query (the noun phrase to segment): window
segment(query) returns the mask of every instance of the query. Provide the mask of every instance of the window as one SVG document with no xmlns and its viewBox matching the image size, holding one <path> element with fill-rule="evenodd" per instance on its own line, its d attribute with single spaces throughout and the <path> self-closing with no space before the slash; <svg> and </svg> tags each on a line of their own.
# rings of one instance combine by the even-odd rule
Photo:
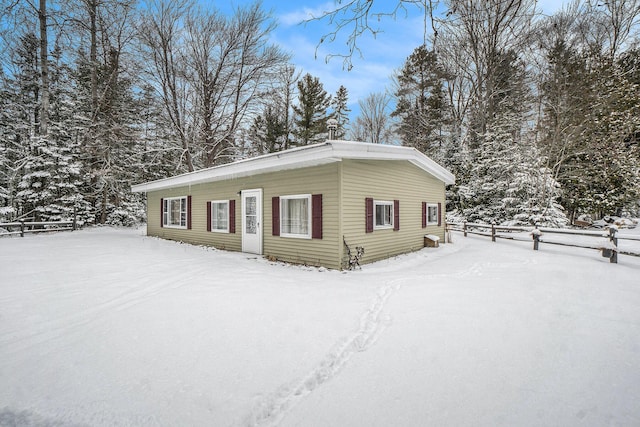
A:
<svg viewBox="0 0 640 427">
<path fill-rule="evenodd" d="M 439 221 L 439 208 L 438 204 L 427 204 L 427 225 L 437 225 Z"/>
<path fill-rule="evenodd" d="M 211 232 L 220 232 L 229 233 L 229 200 L 222 200 L 220 201 L 211 201 Z"/>
<path fill-rule="evenodd" d="M 284 237 L 311 238 L 311 195 L 294 195 L 290 196 L 280 196 L 280 235 Z"/>
<path fill-rule="evenodd" d="M 400 230 L 400 220 L 399 216 L 400 212 L 400 200 L 386 201 L 376 201 L 372 198 L 365 198 L 365 229 L 366 233 L 370 233 L 375 230 L 384 229 L 392 229 L 396 231 Z"/>
<path fill-rule="evenodd" d="M 171 228 L 187 228 L 187 212 L 188 208 L 187 203 L 187 197 L 178 197 L 174 198 L 167 198 L 163 199 L 163 226 Z"/>
<path fill-rule="evenodd" d="M 378 229 L 387 228 L 393 228 L 393 202 L 387 201 L 374 201 L 375 215 L 375 219 L 374 228 Z"/>
</svg>

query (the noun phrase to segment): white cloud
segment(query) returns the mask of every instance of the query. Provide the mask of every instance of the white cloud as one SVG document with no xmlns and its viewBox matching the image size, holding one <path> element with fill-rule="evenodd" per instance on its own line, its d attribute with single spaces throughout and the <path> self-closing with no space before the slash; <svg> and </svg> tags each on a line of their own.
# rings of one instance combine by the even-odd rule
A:
<svg viewBox="0 0 640 427">
<path fill-rule="evenodd" d="M 312 8 L 307 7 L 282 14 L 278 16 L 278 22 L 287 27 L 294 26 L 299 24 L 306 20 L 319 17 L 328 11 L 332 10 L 336 7 L 334 2 L 327 2 Z"/>
</svg>

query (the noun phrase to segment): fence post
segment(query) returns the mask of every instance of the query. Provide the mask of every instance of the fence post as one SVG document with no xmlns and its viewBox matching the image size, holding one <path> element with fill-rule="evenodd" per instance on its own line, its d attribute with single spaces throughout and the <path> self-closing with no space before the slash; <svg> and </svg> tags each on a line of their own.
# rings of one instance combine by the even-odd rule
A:
<svg viewBox="0 0 640 427">
<path fill-rule="evenodd" d="M 464 237 L 467 237 L 467 225 L 466 220 L 463 224 L 463 232 Z"/>
<path fill-rule="evenodd" d="M 614 247 L 614 248 L 611 249 L 612 251 L 610 259 L 610 263 L 617 263 L 617 257 L 618 253 L 617 248 L 618 239 L 615 236 L 617 231 L 615 227 L 610 227 L 609 230 L 610 235 L 609 238 Z"/>
<path fill-rule="evenodd" d="M 24 220 L 20 220 L 20 233 L 21 237 L 24 237 Z"/>
<path fill-rule="evenodd" d="M 495 224 L 492 223 L 491 226 L 491 234 L 492 242 L 494 242 L 496 241 L 495 234 Z"/>
<path fill-rule="evenodd" d="M 77 228 L 77 210 L 76 206 L 74 206 L 73 215 L 73 219 L 72 230 L 74 230 L 74 232 Z"/>
<path fill-rule="evenodd" d="M 539 238 L 540 234 L 538 229 L 537 228 L 532 231 L 533 240 L 534 244 L 533 249 L 537 251 L 539 248 Z"/>
</svg>

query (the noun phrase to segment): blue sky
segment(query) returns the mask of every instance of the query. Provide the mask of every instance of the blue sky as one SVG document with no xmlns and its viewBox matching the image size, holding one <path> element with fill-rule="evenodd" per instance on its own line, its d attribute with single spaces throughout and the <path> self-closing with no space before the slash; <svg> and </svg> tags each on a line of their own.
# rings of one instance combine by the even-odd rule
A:
<svg viewBox="0 0 640 427">
<path fill-rule="evenodd" d="M 352 116 L 357 110 L 357 102 L 371 93 L 384 91 L 390 87 L 390 77 L 396 69 L 400 68 L 413 50 L 423 42 L 423 34 L 424 22 L 422 12 L 414 6 L 407 6 L 406 13 L 400 11 L 395 20 L 389 17 L 379 22 L 373 21 L 371 26 L 378 25 L 383 32 L 375 38 L 368 34 L 361 37 L 358 42 L 363 57 L 353 56 L 353 68 L 349 71 L 343 68 L 343 61 L 338 56 L 326 62 L 327 55 L 346 51 L 345 38 L 324 44 L 316 50 L 320 38 L 332 29 L 326 20 L 301 23 L 311 16 L 319 16 L 325 11 L 335 9 L 334 0 L 304 0 L 299 2 L 283 0 L 263 0 L 263 8 L 271 12 L 278 25 L 272 36 L 272 41 L 292 55 L 292 62 L 301 71 L 319 78 L 327 93 L 334 94 L 342 84 L 348 89 L 350 107 L 353 111 Z M 252 0 L 236 0 L 222 4 L 212 3 L 224 13 L 230 13 L 234 7 L 251 4 Z M 546 13 L 552 13 L 560 8 L 564 2 L 555 0 L 543 0 L 538 2 L 539 7 Z M 398 4 L 398 0 L 376 0 L 375 5 L 379 10 L 390 11 Z M 202 0 L 204 5 L 213 4 L 206 0 Z"/>
</svg>

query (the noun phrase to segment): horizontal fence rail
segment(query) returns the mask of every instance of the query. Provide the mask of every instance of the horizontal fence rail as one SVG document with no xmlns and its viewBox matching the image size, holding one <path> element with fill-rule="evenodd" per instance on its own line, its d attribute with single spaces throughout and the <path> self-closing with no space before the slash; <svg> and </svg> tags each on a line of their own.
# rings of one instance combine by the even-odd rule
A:
<svg viewBox="0 0 640 427">
<path fill-rule="evenodd" d="M 462 232 L 465 237 L 469 234 L 490 237 L 494 243 L 497 238 L 524 241 L 533 241 L 533 249 L 538 251 L 540 243 L 600 250 L 603 257 L 609 258 L 611 263 L 617 263 L 619 254 L 634 256 L 640 257 L 640 253 L 618 249 L 619 240 L 640 241 L 640 235 L 619 232 L 616 227 L 600 230 L 566 229 L 508 226 L 465 222 L 461 223 L 446 223 L 446 230 Z M 551 240 L 546 236 L 561 235 L 576 237 L 586 237 L 594 239 L 589 242 L 581 242 L 576 239 L 569 241 L 557 241 Z M 600 242 L 594 240 L 600 238 Z"/>
<path fill-rule="evenodd" d="M 57 231 L 77 230 L 77 224 L 75 220 L 73 221 L 19 221 L 3 223 L 0 223 L 0 236 L 11 235 L 19 235 L 24 238 L 25 233 L 33 233 Z"/>
</svg>

